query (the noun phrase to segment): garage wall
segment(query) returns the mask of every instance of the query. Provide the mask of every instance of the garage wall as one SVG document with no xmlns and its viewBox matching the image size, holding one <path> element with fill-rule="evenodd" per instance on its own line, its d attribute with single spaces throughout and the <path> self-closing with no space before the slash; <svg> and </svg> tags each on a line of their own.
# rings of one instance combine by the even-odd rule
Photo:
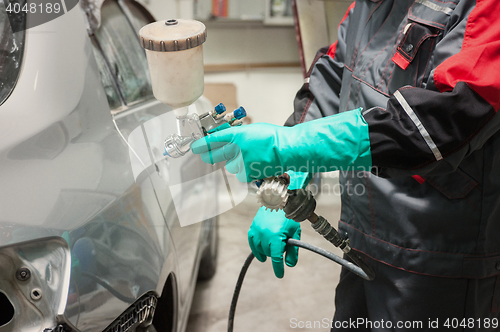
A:
<svg viewBox="0 0 500 332">
<path fill-rule="evenodd" d="M 204 45 L 204 61 L 207 66 L 227 64 L 252 65 L 259 64 L 282 64 L 297 65 L 299 61 L 298 49 L 293 26 L 266 26 L 259 20 L 254 20 L 258 15 L 249 15 L 248 20 L 205 21 L 208 35 L 207 41 Z M 140 0 L 153 14 L 156 19 L 177 18 L 193 18 L 194 9 L 192 0 Z M 244 8 L 238 8 L 239 12 L 247 10 Z M 207 17 L 207 12 L 199 14 Z M 260 2 L 264 1 L 250 0 Z"/>
</svg>

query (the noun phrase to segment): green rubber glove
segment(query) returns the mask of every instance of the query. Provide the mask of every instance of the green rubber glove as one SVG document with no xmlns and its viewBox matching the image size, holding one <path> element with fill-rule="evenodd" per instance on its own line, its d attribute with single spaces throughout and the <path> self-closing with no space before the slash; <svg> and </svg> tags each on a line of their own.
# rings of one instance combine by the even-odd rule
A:
<svg viewBox="0 0 500 332">
<path fill-rule="evenodd" d="M 286 253 L 285 257 L 285 261 L 288 266 L 292 267 L 296 265 L 298 260 L 298 247 L 286 245 L 285 240 L 289 238 L 300 240 L 301 230 L 299 223 L 286 218 L 283 210 L 273 211 L 261 207 L 257 213 L 248 232 L 248 239 L 250 247 L 255 257 L 261 262 L 265 262 L 268 256 L 271 257 L 274 273 L 277 278 L 282 278 L 284 274 L 283 254 Z"/>
<path fill-rule="evenodd" d="M 298 258 L 298 247 L 286 245 L 285 240 L 289 238 L 300 240 L 301 231 L 300 224 L 290 219 L 287 219 L 283 210 L 275 211 L 267 210 L 262 206 L 258 211 L 248 232 L 248 239 L 250 247 L 255 257 L 261 262 L 265 262 L 267 257 L 271 257 L 273 269 L 276 277 L 281 278 L 284 276 L 284 269 L 283 256 L 285 253 L 285 261 L 288 267 L 293 267 L 297 264 Z M 310 179 L 309 174 L 289 171 L 290 181 L 289 189 L 293 189 L 304 188 Z"/>
<path fill-rule="evenodd" d="M 371 166 L 371 156 L 368 126 L 361 114 L 361 108 L 320 119 L 307 122 L 291 127 L 285 127 L 262 123 L 253 124 L 220 131 L 198 140 L 192 144 L 192 153 L 201 154 L 202 161 L 213 164 L 227 160 L 226 168 L 230 173 L 235 174 L 240 181 L 249 182 L 282 174 L 289 170 L 314 173 L 338 170 L 364 170 L 369 171 Z"/>
</svg>

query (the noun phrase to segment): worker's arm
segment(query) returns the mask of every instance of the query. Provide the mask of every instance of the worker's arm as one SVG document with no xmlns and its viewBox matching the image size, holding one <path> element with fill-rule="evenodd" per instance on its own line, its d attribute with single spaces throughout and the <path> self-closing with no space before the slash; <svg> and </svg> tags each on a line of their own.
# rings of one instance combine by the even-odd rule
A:
<svg viewBox="0 0 500 332">
<path fill-rule="evenodd" d="M 431 77 L 426 81 L 425 87 L 405 87 L 398 90 L 383 107 L 367 110 L 362 114 L 369 127 L 370 150 L 377 175 L 390 177 L 415 175 L 430 176 L 448 173 L 454 171 L 463 159 L 482 146 L 500 127 L 500 116 L 497 112 L 500 106 L 500 22 L 494 15 L 500 10 L 498 1 L 486 0 L 479 2 L 468 16 L 458 17 L 452 26 L 447 28 L 446 35 L 437 45 L 433 53 Z M 342 34 L 343 23 L 339 28 L 339 40 L 333 57 L 324 55 L 319 58 L 309 73 L 309 84 L 304 84 L 295 101 L 296 111 L 288 121 L 290 124 L 302 122 L 338 112 L 338 96 L 343 68 L 345 43 Z M 450 58 L 449 53 L 459 53 Z M 345 22 L 349 21 L 348 15 Z"/>
<path fill-rule="evenodd" d="M 327 49 L 320 51 L 307 74 L 306 81 L 296 97 L 294 105 L 295 112 L 287 121 L 285 125 L 295 127 L 287 128 L 265 124 L 256 124 L 214 134 L 193 144 L 193 152 L 201 154 L 204 161 L 210 163 L 225 161 L 227 170 L 237 175 L 239 180 L 246 182 L 282 174 L 288 170 L 313 173 L 348 169 L 369 170 L 371 163 L 366 123 L 360 114 L 360 110 L 338 114 L 339 98 L 346 51 L 346 31 L 354 9 L 354 2 L 347 11 L 338 28 L 338 40 Z M 324 137 L 332 137 L 331 141 L 325 142 Z M 323 121 L 322 117 L 330 117 Z M 346 144 L 339 144 L 342 140 Z"/>
<path fill-rule="evenodd" d="M 483 146 L 488 139 L 499 132 L 500 126 L 500 69 L 500 23 L 494 15 L 500 8 L 500 3 L 493 0 L 486 0 L 476 6 L 467 18 L 458 23 L 437 45 L 433 55 L 435 66 L 432 77 L 424 87 L 404 87 L 396 91 L 389 99 L 386 107 L 369 109 L 363 112 L 355 111 L 346 112 L 286 128 L 260 124 L 242 127 L 237 131 L 207 138 L 205 142 L 200 140 L 193 145 L 193 152 L 203 153 L 202 158 L 207 161 L 216 161 L 228 160 L 227 170 L 237 174 L 243 182 L 283 173 L 287 169 L 312 172 L 337 170 L 367 170 L 373 165 L 381 176 L 436 175 L 453 172 L 465 157 Z M 456 40 L 460 40 L 463 35 L 463 42 L 454 56 L 448 57 L 457 47 Z"/>
<path fill-rule="evenodd" d="M 210 164 L 226 161 L 226 171 L 236 175 L 241 182 L 248 182 L 282 174 L 289 171 L 316 173 L 340 170 L 360 170 L 369 171 L 371 166 L 370 144 L 368 126 L 361 114 L 361 108 L 289 127 L 278 126 L 264 123 L 257 123 L 221 131 L 198 140 L 192 144 L 192 153 L 200 154 L 203 161 Z"/>
</svg>

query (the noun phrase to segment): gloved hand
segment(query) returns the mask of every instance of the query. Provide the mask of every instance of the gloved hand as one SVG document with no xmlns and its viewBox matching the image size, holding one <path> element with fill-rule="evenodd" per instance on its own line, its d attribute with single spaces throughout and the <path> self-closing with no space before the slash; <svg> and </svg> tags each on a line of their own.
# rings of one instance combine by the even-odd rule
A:
<svg viewBox="0 0 500 332">
<path fill-rule="evenodd" d="M 289 170 L 312 173 L 339 170 L 368 170 L 371 166 L 371 158 L 368 126 L 361 114 L 361 108 L 320 119 L 307 122 L 291 127 L 285 127 L 262 123 L 248 125 L 214 133 L 193 143 L 192 148 L 193 153 L 200 154 L 203 161 L 207 163 L 214 163 L 225 161 L 228 172 L 235 174 L 240 181 L 248 182 L 282 174 Z"/>
<path fill-rule="evenodd" d="M 300 240 L 301 231 L 300 224 L 290 219 L 287 219 L 283 210 L 272 212 L 261 207 L 258 211 L 248 232 L 248 239 L 250 247 L 255 257 L 262 262 L 266 261 L 268 255 L 271 257 L 274 272 L 277 278 L 282 278 L 284 274 L 283 256 L 286 252 L 285 261 L 288 266 L 292 267 L 296 265 L 298 258 L 298 247 L 285 245 L 285 240 L 290 237 L 295 239 Z M 289 171 L 290 181 L 289 190 L 304 188 L 311 178 L 308 173 L 304 173 Z"/>
<path fill-rule="evenodd" d="M 286 218 L 283 210 L 273 211 L 261 207 L 257 213 L 248 232 L 248 239 L 250 247 L 255 257 L 262 262 L 266 262 L 267 256 L 271 257 L 273 269 L 276 277 L 281 278 L 284 276 L 283 254 L 286 252 L 285 259 L 286 265 L 292 267 L 297 264 L 298 256 L 298 247 L 286 245 L 285 240 L 289 238 L 300 240 L 301 230 L 299 223 Z"/>
</svg>

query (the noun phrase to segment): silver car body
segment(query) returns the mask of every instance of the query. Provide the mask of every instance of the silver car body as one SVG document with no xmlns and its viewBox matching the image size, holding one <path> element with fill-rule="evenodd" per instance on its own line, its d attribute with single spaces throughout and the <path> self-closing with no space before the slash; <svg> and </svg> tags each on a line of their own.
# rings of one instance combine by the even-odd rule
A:
<svg viewBox="0 0 500 332">
<path fill-rule="evenodd" d="M 145 295 L 147 300 L 167 290 L 175 299 L 170 308 L 175 314 L 171 317 L 174 330 L 183 332 L 189 312 L 201 254 L 206 247 L 213 219 L 181 228 L 166 181 L 181 176 L 183 172 L 206 174 L 208 166 L 188 157 L 172 166 L 167 159 L 149 165 L 135 178 L 130 161 L 139 155 L 128 144 L 128 135 L 147 121 L 171 110 L 151 97 L 133 104 L 121 106 L 116 114 L 111 114 L 82 9 L 78 6 L 60 17 L 26 31 L 26 41 L 21 71 L 16 87 L 0 109 L 0 290 L 11 302 L 15 310 L 12 321 L 0 327 L 0 331 L 41 331 L 62 325 L 66 330 L 103 331 L 133 304 L 144 313 L 149 302 L 138 308 L 136 301 Z M 214 182 L 205 176 L 194 188 L 185 188 L 194 203 L 200 195 L 198 210 L 213 209 L 218 197 L 211 197 L 209 202 L 201 197 L 205 190 L 214 191 Z M 207 111 L 210 104 L 201 97 L 192 108 L 200 112 Z M 28 268 L 32 275 L 26 281 L 15 275 L 22 268 Z"/>
</svg>

